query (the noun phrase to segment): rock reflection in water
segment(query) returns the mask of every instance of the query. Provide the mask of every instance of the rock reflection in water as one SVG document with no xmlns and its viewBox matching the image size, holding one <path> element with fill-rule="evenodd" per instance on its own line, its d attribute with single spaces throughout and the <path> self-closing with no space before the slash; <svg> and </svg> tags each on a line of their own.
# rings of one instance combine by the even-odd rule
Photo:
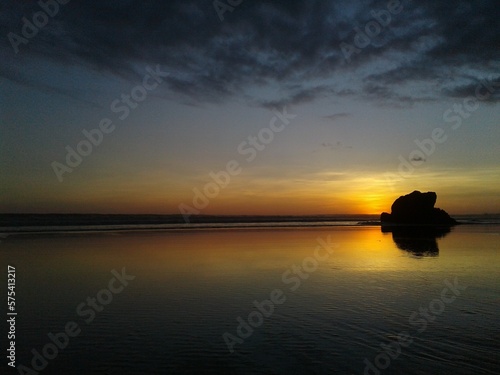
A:
<svg viewBox="0 0 500 375">
<path fill-rule="evenodd" d="M 451 228 L 447 226 L 443 227 L 427 226 L 382 226 L 381 229 L 383 233 L 392 233 L 392 237 L 394 242 L 399 249 L 411 253 L 411 255 L 419 257 L 430 256 L 439 256 L 439 249 L 437 239 L 445 237 L 451 230 Z"/>
</svg>

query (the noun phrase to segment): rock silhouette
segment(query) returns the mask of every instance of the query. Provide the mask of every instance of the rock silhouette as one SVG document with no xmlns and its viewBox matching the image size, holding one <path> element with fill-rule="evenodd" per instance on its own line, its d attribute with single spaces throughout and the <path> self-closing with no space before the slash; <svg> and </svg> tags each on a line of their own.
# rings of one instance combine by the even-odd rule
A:
<svg viewBox="0 0 500 375">
<path fill-rule="evenodd" d="M 383 212 L 380 218 L 382 225 L 419 225 L 442 226 L 452 226 L 457 224 L 456 220 L 450 217 L 444 210 L 434 207 L 438 195 L 434 192 L 421 193 L 420 191 L 414 191 L 407 195 L 401 196 L 395 200 L 391 207 L 391 214 Z"/>
</svg>

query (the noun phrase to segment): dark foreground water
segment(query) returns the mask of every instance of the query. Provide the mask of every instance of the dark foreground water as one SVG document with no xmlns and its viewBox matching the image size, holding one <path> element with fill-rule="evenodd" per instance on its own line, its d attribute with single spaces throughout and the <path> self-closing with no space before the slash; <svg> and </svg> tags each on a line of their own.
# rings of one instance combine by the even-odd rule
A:
<svg viewBox="0 0 500 375">
<path fill-rule="evenodd" d="M 380 227 L 364 226 L 211 229 L 10 236 L 0 241 L 0 258 L 2 269 L 2 363 L 1 374 L 408 374 L 500 374 L 500 322 L 500 225 L 463 225 L 453 229 L 451 233 L 382 233 Z M 15 266 L 15 366 L 27 366 L 20 372 L 8 365 L 7 283 L 7 265 Z"/>
</svg>

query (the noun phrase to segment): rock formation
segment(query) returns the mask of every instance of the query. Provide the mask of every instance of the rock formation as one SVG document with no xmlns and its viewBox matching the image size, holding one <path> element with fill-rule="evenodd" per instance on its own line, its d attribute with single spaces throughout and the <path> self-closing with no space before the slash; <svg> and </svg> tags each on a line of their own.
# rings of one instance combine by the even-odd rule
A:
<svg viewBox="0 0 500 375">
<path fill-rule="evenodd" d="M 434 207 L 438 195 L 434 192 L 421 193 L 420 191 L 414 191 L 406 196 L 401 196 L 395 200 L 391 207 L 391 213 L 382 213 L 380 218 L 382 225 L 393 225 L 397 224 L 414 225 L 449 226 L 456 225 L 456 221 L 447 214 L 444 210 Z"/>
</svg>

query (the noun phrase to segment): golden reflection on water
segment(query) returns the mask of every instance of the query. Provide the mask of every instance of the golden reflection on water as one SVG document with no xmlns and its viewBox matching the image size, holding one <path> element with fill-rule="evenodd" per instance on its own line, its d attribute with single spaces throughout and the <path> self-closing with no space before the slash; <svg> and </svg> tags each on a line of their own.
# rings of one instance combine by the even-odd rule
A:
<svg viewBox="0 0 500 375">
<path fill-rule="evenodd" d="M 467 342 L 461 351 L 465 355 L 481 340 L 495 322 L 498 294 L 499 228 L 463 226 L 436 240 L 439 251 L 431 256 L 410 251 L 414 240 L 419 247 L 423 239 L 404 234 L 406 250 L 398 248 L 391 233 L 382 233 L 379 227 L 360 226 L 356 227 L 334 227 L 115 232 L 72 235 L 11 237 L 0 243 L 0 261 L 16 266 L 19 310 L 23 319 L 17 327 L 29 344 L 20 352 L 29 357 L 31 348 L 45 345 L 47 332 L 61 329 L 68 320 L 78 321 L 85 330 L 69 349 L 76 353 L 94 346 L 93 358 L 102 352 L 101 364 L 105 364 L 117 353 L 122 353 L 115 366 L 133 366 L 137 355 L 154 363 L 188 363 L 202 354 L 206 360 L 218 355 L 225 361 L 240 363 L 240 357 L 228 357 L 222 335 L 226 331 L 235 332 L 238 316 L 247 317 L 254 308 L 253 302 L 269 298 L 271 291 L 279 287 L 287 299 L 241 349 L 258 364 L 263 354 L 278 358 L 279 366 L 290 361 L 290 353 L 303 351 L 305 342 L 314 357 L 330 359 L 333 352 L 343 363 L 350 357 L 352 369 L 362 368 L 363 357 L 378 351 L 381 340 L 380 334 L 391 335 L 404 329 L 413 329 L 407 318 L 421 306 L 427 306 L 443 290 L 443 281 L 458 278 L 460 285 L 467 285 L 467 291 L 439 317 L 441 323 L 426 332 L 431 353 L 440 348 L 443 336 L 450 339 L 449 347 L 457 348 L 457 343 Z M 124 267 L 135 278 L 123 292 L 113 297 L 113 302 L 100 313 L 92 325 L 87 326 L 76 312 L 76 306 L 106 287 L 113 268 L 119 271 Z M 282 281 L 284 273 L 314 257 L 319 238 L 332 243 L 332 254 L 326 259 L 317 261 L 317 269 L 294 291 L 293 284 Z M 488 343 L 479 361 L 492 357 L 494 344 Z M 406 361 L 398 364 L 405 369 Z"/>
<path fill-rule="evenodd" d="M 455 263 L 466 259 L 471 264 L 484 265 L 484 258 L 476 256 L 478 252 L 497 260 L 498 238 L 494 231 L 490 235 L 475 233 L 473 229 L 458 228 L 443 238 L 437 238 L 439 250 L 433 257 L 417 256 L 410 251 L 403 251 L 396 246 L 390 233 L 382 233 L 379 227 L 348 227 L 245 229 L 211 229 L 199 230 L 101 233 L 70 236 L 11 238 L 2 244 L 2 254 L 29 271 L 24 278 L 70 282 L 80 279 L 94 279 L 100 274 L 125 267 L 147 279 L 166 280 L 185 277 L 204 280 L 256 276 L 287 269 L 294 264 L 300 265 L 308 257 L 314 257 L 318 238 L 334 243 L 335 247 L 327 260 L 318 260 L 318 269 L 326 272 L 340 268 L 354 272 L 408 270 L 420 270 L 423 262 L 437 262 L 446 268 L 444 260 Z M 477 247 L 476 254 L 470 254 L 471 245 Z"/>
</svg>

